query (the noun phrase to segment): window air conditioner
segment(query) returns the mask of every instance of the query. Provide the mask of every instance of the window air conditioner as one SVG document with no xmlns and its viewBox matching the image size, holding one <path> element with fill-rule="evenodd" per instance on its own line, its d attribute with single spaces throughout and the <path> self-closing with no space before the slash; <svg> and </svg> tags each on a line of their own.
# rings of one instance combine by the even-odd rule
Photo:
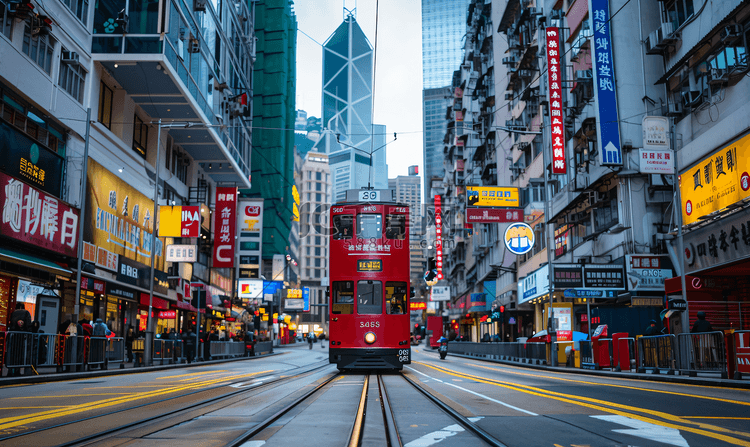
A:
<svg viewBox="0 0 750 447">
<path fill-rule="evenodd" d="M 725 26 L 720 32 L 720 38 L 723 43 L 728 43 L 741 36 L 742 32 L 741 26 L 737 24 L 733 24 Z"/>
<path fill-rule="evenodd" d="M 68 65 L 80 65 L 79 55 L 77 52 L 71 51 L 62 51 L 61 58 L 61 63 Z"/>
</svg>

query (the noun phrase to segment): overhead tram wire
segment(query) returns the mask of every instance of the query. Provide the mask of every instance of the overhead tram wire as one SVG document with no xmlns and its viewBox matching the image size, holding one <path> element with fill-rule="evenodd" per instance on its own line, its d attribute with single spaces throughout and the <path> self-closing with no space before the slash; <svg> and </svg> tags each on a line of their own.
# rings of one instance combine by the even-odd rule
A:
<svg viewBox="0 0 750 447">
<path fill-rule="evenodd" d="M 371 104 L 371 128 L 370 137 L 371 147 L 369 155 L 370 159 L 369 161 L 368 184 L 368 188 L 371 188 L 373 169 L 373 162 L 372 157 L 375 151 L 374 146 L 374 124 L 375 102 L 375 91 L 376 81 L 377 59 L 378 32 L 379 12 L 379 0 L 376 1 L 375 37 L 374 39 L 373 60 L 373 84 L 371 92 L 372 99 Z M 394 132 L 394 141 L 397 135 Z"/>
</svg>

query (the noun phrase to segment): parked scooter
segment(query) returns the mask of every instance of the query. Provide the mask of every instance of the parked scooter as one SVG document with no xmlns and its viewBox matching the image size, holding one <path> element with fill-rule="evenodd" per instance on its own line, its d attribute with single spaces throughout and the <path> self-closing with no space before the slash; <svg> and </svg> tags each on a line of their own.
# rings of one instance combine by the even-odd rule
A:
<svg viewBox="0 0 750 447">
<path fill-rule="evenodd" d="M 447 355 L 448 349 L 448 341 L 445 337 L 441 337 L 438 341 L 439 344 L 438 349 L 439 354 L 441 359 L 445 359 Z"/>
</svg>

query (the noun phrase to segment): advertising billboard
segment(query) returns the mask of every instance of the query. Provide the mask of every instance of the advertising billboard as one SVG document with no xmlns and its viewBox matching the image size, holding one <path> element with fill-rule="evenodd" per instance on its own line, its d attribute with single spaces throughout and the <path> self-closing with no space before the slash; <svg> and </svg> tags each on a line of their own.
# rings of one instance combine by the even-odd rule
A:
<svg viewBox="0 0 750 447">
<path fill-rule="evenodd" d="M 555 27 L 548 27 L 544 30 L 546 34 L 546 51 L 548 71 L 549 101 L 549 105 L 552 147 L 552 162 L 553 174 L 565 174 L 567 171 L 565 151 L 565 137 L 563 117 L 562 88 L 562 74 L 560 62 L 561 57 L 559 28 Z"/>
<path fill-rule="evenodd" d="M 159 236 L 170 237 L 176 237 L 195 238 L 200 237 L 201 221 L 200 206 L 159 206 Z"/>
<path fill-rule="evenodd" d="M 486 207 L 508 207 L 517 208 L 520 206 L 519 191 L 518 187 L 488 187 L 466 186 L 467 206 Z"/>
<path fill-rule="evenodd" d="M 212 266 L 215 268 L 229 268 L 234 267 L 236 222 L 237 202 L 237 187 L 216 187 L 216 206 L 214 214 L 214 249 L 213 262 Z"/>
</svg>

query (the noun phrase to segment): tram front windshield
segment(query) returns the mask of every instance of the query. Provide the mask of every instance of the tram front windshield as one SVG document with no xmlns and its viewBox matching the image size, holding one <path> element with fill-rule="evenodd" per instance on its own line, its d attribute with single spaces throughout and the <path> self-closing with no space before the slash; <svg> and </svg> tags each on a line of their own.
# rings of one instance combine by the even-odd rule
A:
<svg viewBox="0 0 750 447">
<path fill-rule="evenodd" d="M 382 215 L 378 214 L 361 214 L 357 216 L 357 237 L 364 239 L 382 239 Z"/>
<path fill-rule="evenodd" d="M 372 315 L 375 314 L 382 314 L 383 301 L 382 284 L 380 281 L 364 280 L 357 283 L 357 313 L 361 315 L 366 314 Z"/>
</svg>

